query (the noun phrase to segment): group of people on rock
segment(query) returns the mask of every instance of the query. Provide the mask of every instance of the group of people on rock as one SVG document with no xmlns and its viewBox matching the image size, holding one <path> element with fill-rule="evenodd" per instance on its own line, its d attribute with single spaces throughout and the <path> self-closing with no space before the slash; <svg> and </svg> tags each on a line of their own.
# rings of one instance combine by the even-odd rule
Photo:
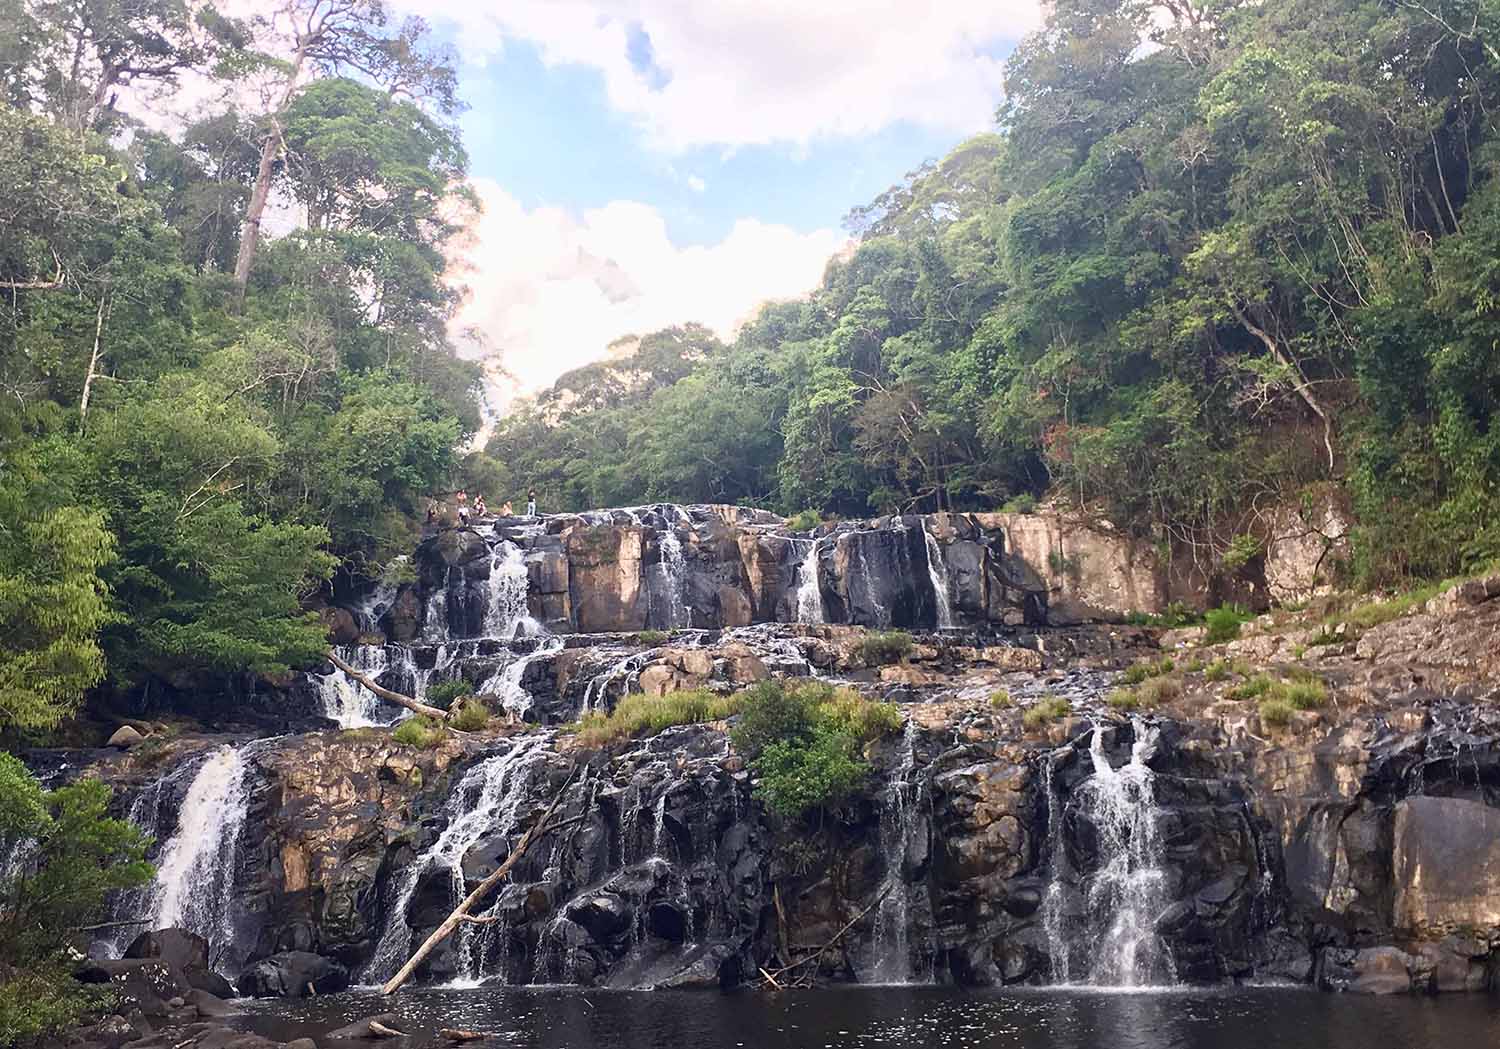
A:
<svg viewBox="0 0 1500 1049">
<path fill-rule="evenodd" d="M 479 519 L 491 516 L 483 496 L 477 493 L 471 504 L 466 490 L 460 489 L 454 495 L 457 515 L 460 525 L 467 525 L 471 518 Z M 446 516 L 447 506 L 433 498 L 428 504 L 426 521 L 428 525 L 439 524 L 442 518 Z M 538 517 L 536 493 L 534 489 L 528 492 L 525 517 Z M 493 516 L 499 517 L 508 517 L 515 516 L 511 501 L 506 501 Z"/>
</svg>

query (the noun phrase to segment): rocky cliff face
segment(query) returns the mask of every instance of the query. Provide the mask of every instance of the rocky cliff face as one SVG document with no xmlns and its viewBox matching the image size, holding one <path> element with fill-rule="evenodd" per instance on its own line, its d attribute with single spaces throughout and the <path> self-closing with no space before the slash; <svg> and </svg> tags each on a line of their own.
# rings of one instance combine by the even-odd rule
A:
<svg viewBox="0 0 1500 1049">
<path fill-rule="evenodd" d="M 1312 648 L 1312 629 L 1263 630 L 1218 650 L 1183 649 L 1172 689 L 1128 715 L 1107 701 L 1121 668 L 1195 641 L 1190 635 L 1108 626 L 920 634 L 904 660 L 871 665 L 856 625 L 792 624 L 543 638 L 426 641 L 408 673 L 460 674 L 517 688 L 543 724 L 610 707 L 629 691 L 726 690 L 769 676 L 824 674 L 901 703 L 906 729 L 869 747 L 874 774 L 851 805 L 810 823 L 787 824 L 768 815 L 724 725 L 683 726 L 598 753 L 546 727 L 456 737 L 428 752 L 397 745 L 382 727 L 320 732 L 250 743 L 243 833 L 233 880 L 240 906 L 231 955 L 241 964 L 288 949 L 326 955 L 367 980 L 381 977 L 503 858 L 577 763 L 561 812 L 571 823 L 522 861 L 485 916 L 432 956 L 421 977 L 568 982 L 622 987 L 714 986 L 758 979 L 759 968 L 795 954 L 823 980 L 937 981 L 967 984 L 1285 979 L 1367 991 L 1453 991 L 1493 986 L 1500 971 L 1500 661 L 1500 580 L 1461 587 L 1413 615 Z M 926 523 L 825 537 L 824 607 L 830 619 L 880 607 L 894 623 L 929 610 Z M 554 539 L 609 554 L 590 562 L 589 593 L 614 569 L 615 615 L 667 600 L 654 570 L 618 569 L 661 545 L 636 525 L 612 522 L 534 533 L 527 578 Z M 188 740 L 106 761 L 130 811 L 158 781 L 175 776 L 180 795 L 221 740 Z M 461 534 L 431 544 L 459 554 L 438 593 L 448 594 L 446 630 L 494 622 L 491 596 L 465 566 L 502 564 Z M 1246 685 L 1260 668 L 1326 681 L 1327 702 L 1271 723 Z M 768 549 L 723 525 L 722 559 L 692 570 L 718 587 L 735 585 L 755 609 L 791 583 L 748 583 L 742 546 Z M 998 556 L 980 525 L 942 550 L 950 579 L 986 579 Z M 983 589 L 954 583 L 952 615 L 978 617 Z M 694 617 L 720 598 L 704 584 L 686 588 Z M 1253 667 L 1204 673 L 1216 657 L 1256 660 Z M 1060 697 L 1067 702 L 1055 718 L 1028 717 L 1026 711 Z M 697 565 L 704 542 L 683 533 L 684 562 Z M 577 616 L 569 552 L 567 602 L 552 609 Z M 882 566 L 865 583 L 858 560 Z"/>
</svg>

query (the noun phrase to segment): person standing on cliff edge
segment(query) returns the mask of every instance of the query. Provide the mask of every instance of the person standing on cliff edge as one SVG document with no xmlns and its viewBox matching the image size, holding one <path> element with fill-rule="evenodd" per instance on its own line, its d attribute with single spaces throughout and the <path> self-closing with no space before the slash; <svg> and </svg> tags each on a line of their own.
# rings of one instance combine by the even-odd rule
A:
<svg viewBox="0 0 1500 1049">
<path fill-rule="evenodd" d="M 537 516 L 537 512 L 536 491 L 533 489 L 528 492 L 528 499 L 526 512 L 527 516 L 532 517 Z"/>
</svg>

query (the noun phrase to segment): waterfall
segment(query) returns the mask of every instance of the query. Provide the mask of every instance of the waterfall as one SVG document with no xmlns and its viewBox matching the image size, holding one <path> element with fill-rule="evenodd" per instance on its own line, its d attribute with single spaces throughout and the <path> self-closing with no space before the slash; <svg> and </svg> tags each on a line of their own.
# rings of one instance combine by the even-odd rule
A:
<svg viewBox="0 0 1500 1049">
<path fill-rule="evenodd" d="M 686 565 L 681 540 L 671 528 L 665 528 L 659 534 L 661 557 L 661 570 L 669 597 L 669 603 L 666 622 L 659 625 L 671 627 L 691 627 L 691 613 L 685 598 Z"/>
<path fill-rule="evenodd" d="M 808 554 L 800 564 L 798 569 L 799 585 L 796 595 L 797 601 L 797 622 L 804 624 L 822 624 L 826 622 L 821 586 L 819 556 L 819 540 L 813 538 Z"/>
<path fill-rule="evenodd" d="M 505 665 L 479 688 L 479 694 L 498 697 L 502 708 L 512 714 L 516 720 L 522 720 L 532 707 L 533 698 L 523 683 L 527 668 L 533 663 L 561 651 L 565 643 L 562 638 L 549 636 L 543 639 L 532 652 L 524 655 Z"/>
<path fill-rule="evenodd" d="M 528 604 L 529 578 L 522 551 L 517 545 L 504 541 L 495 544 L 491 551 L 491 568 L 488 582 L 489 600 L 484 623 L 484 637 L 512 640 L 525 628 L 529 629 L 535 625 L 529 614 Z"/>
<path fill-rule="evenodd" d="M 379 631 L 379 620 L 390 608 L 399 590 L 399 584 L 389 580 L 395 573 L 389 569 L 387 573 L 363 599 L 356 611 L 356 617 L 361 631 L 374 632 Z M 408 560 L 405 554 L 392 559 L 391 568 Z"/>
<path fill-rule="evenodd" d="M 869 553 L 862 544 L 859 548 L 859 576 L 864 587 L 869 604 L 874 613 L 874 622 L 870 624 L 861 624 L 885 628 L 890 625 L 890 613 L 879 600 L 870 566 Z M 850 623 L 854 622 L 851 606 Z"/>
<path fill-rule="evenodd" d="M 1133 718 L 1134 742 L 1129 762 L 1116 771 L 1104 751 L 1102 728 L 1095 726 L 1089 752 L 1095 772 L 1078 787 L 1078 806 L 1095 828 L 1098 847 L 1098 867 L 1084 878 L 1084 928 L 1078 941 L 1088 960 L 1084 980 L 1094 986 L 1141 987 L 1173 979 L 1170 960 L 1155 930 L 1155 922 L 1167 906 L 1167 874 L 1154 791 L 1154 775 L 1146 763 L 1154 752 L 1155 732 Z M 1063 862 L 1062 850 L 1054 839 L 1052 883 L 1045 898 L 1043 919 L 1053 957 L 1053 977 L 1067 983 L 1072 977 L 1072 953 L 1061 907 L 1063 887 L 1058 882 Z M 1061 813 L 1057 813 L 1049 783 L 1049 818 L 1055 818 L 1058 829 L 1049 828 L 1049 834 L 1060 836 Z"/>
<path fill-rule="evenodd" d="M 158 839 L 164 830 L 163 796 L 191 770 L 193 776 L 178 810 L 176 825 L 156 859 L 156 874 L 151 886 L 122 898 L 113 909 L 120 915 L 149 918 L 147 925 L 133 926 L 105 944 L 109 953 L 117 955 L 141 929 L 185 928 L 207 939 L 213 956 L 225 954 L 235 941 L 236 876 L 249 800 L 247 777 L 250 746 L 225 745 L 213 750 L 201 764 L 172 771 L 145 790 L 134 801 L 127 818 Z"/>
<path fill-rule="evenodd" d="M 450 898 L 455 905 L 466 892 L 462 863 L 465 854 L 486 836 L 508 837 L 515 831 L 536 772 L 545 764 L 550 734 L 541 733 L 519 738 L 508 751 L 486 758 L 466 772 L 443 806 L 447 824 L 434 843 L 399 873 L 387 922 L 364 977 L 377 984 L 393 975 L 409 956 L 413 931 L 408 921 L 408 910 L 423 878 L 433 872 L 445 874 L 450 881 Z M 465 976 L 473 976 L 469 947 L 471 926 L 466 925 L 458 940 Z"/>
<path fill-rule="evenodd" d="M 422 633 L 423 640 L 443 642 L 449 639 L 450 633 L 448 618 L 448 588 L 453 573 L 450 566 L 446 571 L 442 586 L 433 590 L 426 603 Z"/>
<path fill-rule="evenodd" d="M 954 625 L 947 569 L 940 545 L 932 534 L 924 526 L 923 531 L 926 546 L 928 570 L 936 601 L 937 625 L 939 629 L 949 629 Z"/>
<path fill-rule="evenodd" d="M 1055 784 L 1055 766 L 1059 757 L 1068 753 L 1067 748 L 1047 754 L 1044 766 L 1044 786 L 1047 792 L 1047 854 L 1051 875 L 1043 898 L 1042 911 L 1042 924 L 1047 943 L 1052 982 L 1064 985 L 1071 982 L 1072 958 L 1072 942 L 1064 926 L 1065 904 L 1065 889 L 1061 877 L 1066 858 L 1063 837 L 1063 808 Z"/>
<path fill-rule="evenodd" d="M 906 861 L 918 835 L 927 832 L 921 820 L 921 806 L 925 798 L 924 782 L 916 773 L 916 720 L 908 718 L 903 732 L 900 761 L 887 786 L 881 814 L 881 851 L 886 863 L 887 872 L 879 890 L 881 901 L 877 911 L 871 945 L 868 982 L 883 984 L 911 984 L 918 979 L 912 963 L 910 937 L 912 906 L 917 890 L 906 877 Z"/>
<path fill-rule="evenodd" d="M 310 675 L 315 678 L 325 717 L 336 722 L 343 729 L 392 724 L 404 713 L 399 708 L 382 702 L 374 693 L 335 667 L 331 673 L 324 675 Z M 375 680 L 389 668 L 389 656 L 387 647 L 372 645 L 340 646 L 338 655 L 370 679 Z"/>
</svg>

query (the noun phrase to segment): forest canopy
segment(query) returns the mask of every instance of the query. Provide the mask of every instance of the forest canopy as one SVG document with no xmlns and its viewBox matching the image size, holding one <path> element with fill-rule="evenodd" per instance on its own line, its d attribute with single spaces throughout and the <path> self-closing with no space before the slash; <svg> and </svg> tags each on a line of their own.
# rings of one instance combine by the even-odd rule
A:
<svg viewBox="0 0 1500 1049">
<path fill-rule="evenodd" d="M 378 0 L 279 0 L 274 24 L 176 0 L 115 4 L 6 0 L 0 32 L 0 614 L 0 729 L 35 731 L 59 725 L 92 689 L 123 690 L 186 674 L 281 673 L 315 659 L 326 639 L 310 608 L 334 579 L 371 580 L 416 540 L 428 497 L 469 483 L 499 502 L 535 487 L 548 511 L 661 500 L 738 502 L 821 514 L 994 509 L 1020 497 L 1065 499 L 1158 543 L 1222 557 L 1276 507 L 1333 502 L 1356 523 L 1352 578 L 1376 586 L 1462 571 L 1500 556 L 1500 147 L 1493 116 L 1500 84 L 1500 8 L 1487 0 L 1063 0 L 1010 58 L 996 123 L 848 214 L 852 242 L 806 299 L 766 305 L 728 342 L 692 322 L 632 337 L 507 413 L 479 454 L 463 450 L 482 428 L 480 368 L 458 356 L 448 333 L 461 292 L 449 260 L 469 208 L 454 67 L 418 20 L 395 21 Z M 173 92 L 189 76 L 219 86 L 226 101 L 169 134 L 137 122 L 117 100 L 125 93 Z M 290 233 L 262 233 L 276 210 L 295 217 Z"/>
<path fill-rule="evenodd" d="M 995 509 L 1016 496 L 1055 496 L 1104 515 L 1141 536 L 1218 558 L 1276 507 L 1334 504 L 1356 522 L 1353 578 L 1370 586 L 1453 573 L 1500 557 L 1500 283 L 1500 146 L 1493 122 L 1500 80 L 1500 6 L 1473 0 L 1062 0 L 1007 62 L 1006 95 L 993 131 L 970 139 L 847 216 L 856 247 L 834 261 L 808 301 L 765 306 L 728 346 L 692 326 L 646 335 L 636 352 L 576 371 L 505 417 L 486 449 L 501 484 L 534 483 L 554 508 L 659 500 L 737 502 L 855 516 L 874 512 Z"/>
</svg>

